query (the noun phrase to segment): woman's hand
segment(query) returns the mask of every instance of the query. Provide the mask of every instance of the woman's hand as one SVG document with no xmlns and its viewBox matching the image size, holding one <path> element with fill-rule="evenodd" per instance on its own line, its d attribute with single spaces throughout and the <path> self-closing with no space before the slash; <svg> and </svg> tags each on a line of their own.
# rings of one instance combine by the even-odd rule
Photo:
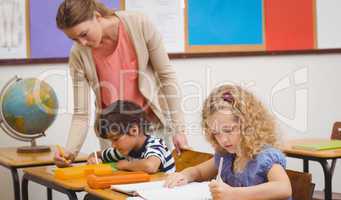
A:
<svg viewBox="0 0 341 200">
<path fill-rule="evenodd" d="M 180 172 L 181 173 L 177 172 L 172 174 L 169 174 L 167 177 L 165 181 L 164 187 L 172 188 L 176 186 L 179 186 L 187 184 L 189 182 L 187 176 L 184 174 Z"/>
<path fill-rule="evenodd" d="M 181 153 L 181 149 L 190 149 L 190 148 L 187 141 L 186 135 L 183 133 L 178 133 L 174 135 L 172 139 L 173 139 L 173 143 L 177 153 L 179 156 Z"/>
<path fill-rule="evenodd" d="M 87 162 L 88 165 L 93 164 L 103 163 L 102 162 L 102 161 L 98 155 L 98 152 L 96 152 L 97 154 L 97 161 L 96 159 L 95 152 L 91 153 L 88 157 Z"/>
<path fill-rule="evenodd" d="M 229 185 L 221 181 L 213 180 L 209 183 L 209 187 L 213 200 L 223 200 L 228 198 L 230 200 L 237 200 L 238 197 L 239 196 L 234 194 L 234 188 Z"/>
<path fill-rule="evenodd" d="M 57 150 L 55 152 L 54 159 L 55 165 L 58 167 L 66 167 L 71 166 L 71 164 L 74 160 L 75 159 L 75 155 L 72 153 L 67 151 L 61 150 L 63 151 Z"/>
</svg>

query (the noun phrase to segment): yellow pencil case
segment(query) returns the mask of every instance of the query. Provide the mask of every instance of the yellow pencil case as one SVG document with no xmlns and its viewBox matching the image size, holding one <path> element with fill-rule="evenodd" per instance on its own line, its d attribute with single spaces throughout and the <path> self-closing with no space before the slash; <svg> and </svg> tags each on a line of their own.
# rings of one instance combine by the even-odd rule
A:
<svg viewBox="0 0 341 200">
<path fill-rule="evenodd" d="M 75 166 L 63 168 L 57 168 L 54 173 L 54 177 L 57 179 L 66 180 L 70 179 L 85 178 L 89 175 L 95 175 L 102 176 L 114 174 L 113 173 L 115 170 L 116 172 L 115 163 L 100 163 L 102 164 L 84 165 Z"/>
</svg>

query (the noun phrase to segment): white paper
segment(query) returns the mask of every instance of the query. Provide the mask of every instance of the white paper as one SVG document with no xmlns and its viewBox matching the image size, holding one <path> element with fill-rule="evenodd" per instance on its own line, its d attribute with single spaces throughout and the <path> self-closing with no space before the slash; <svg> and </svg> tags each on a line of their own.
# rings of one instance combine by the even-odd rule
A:
<svg viewBox="0 0 341 200">
<path fill-rule="evenodd" d="M 113 189 L 122 190 L 120 191 L 130 192 L 144 190 L 148 190 L 158 188 L 162 188 L 163 186 L 164 181 L 150 181 L 152 182 L 136 183 L 132 184 L 128 184 L 112 185 L 111 188 Z"/>
<path fill-rule="evenodd" d="M 195 200 L 208 200 L 212 199 L 211 195 L 209 191 L 208 182 L 194 182 L 186 185 L 173 188 L 166 188 L 162 185 L 164 185 L 164 181 L 154 181 L 156 182 L 151 182 L 132 184 L 118 185 L 114 185 L 111 187 L 127 192 L 136 191 L 139 195 L 145 199 L 150 200 L 174 200 L 178 199 Z M 138 199 L 137 197 L 133 199 Z"/>
<path fill-rule="evenodd" d="M 26 43 L 26 11 L 25 0 L 0 0 L 0 59 L 23 58 L 27 58 Z"/>
<path fill-rule="evenodd" d="M 138 11 L 143 13 L 149 17 L 163 37 L 163 39 L 167 52 L 184 52 L 184 42 L 185 38 L 184 27 L 184 7 L 183 9 L 184 0 L 130 0 L 126 0 L 126 10 L 134 11 Z"/>
<path fill-rule="evenodd" d="M 181 8 L 185 9 L 185 0 L 180 0 L 181 2 Z"/>
</svg>

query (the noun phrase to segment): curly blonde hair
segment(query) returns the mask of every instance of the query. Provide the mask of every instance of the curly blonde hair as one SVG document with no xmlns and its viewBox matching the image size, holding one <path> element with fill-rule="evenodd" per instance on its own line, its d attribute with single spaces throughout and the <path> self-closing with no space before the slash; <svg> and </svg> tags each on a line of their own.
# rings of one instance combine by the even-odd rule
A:
<svg viewBox="0 0 341 200">
<path fill-rule="evenodd" d="M 278 146 L 276 128 L 276 124 L 274 119 L 262 104 L 253 94 L 238 86 L 224 85 L 215 89 L 204 102 L 202 114 L 202 125 L 206 139 L 208 140 L 217 152 L 224 154 L 229 153 L 221 147 L 216 140 L 213 134 L 208 131 L 208 126 L 207 122 L 209 117 L 216 112 L 225 110 L 229 110 L 231 114 L 239 120 L 240 126 L 240 150 L 242 151 L 243 155 L 250 159 L 254 158 L 261 150 L 265 145 Z"/>
</svg>

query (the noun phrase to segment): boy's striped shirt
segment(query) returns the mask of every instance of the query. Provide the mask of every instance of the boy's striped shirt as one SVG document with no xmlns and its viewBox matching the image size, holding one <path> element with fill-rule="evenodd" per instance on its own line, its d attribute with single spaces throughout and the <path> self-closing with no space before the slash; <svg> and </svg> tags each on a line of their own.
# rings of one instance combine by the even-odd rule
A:
<svg viewBox="0 0 341 200">
<path fill-rule="evenodd" d="M 136 151 L 130 152 L 128 157 L 123 156 L 117 149 L 113 148 L 108 148 L 103 151 L 102 152 L 102 158 L 104 162 L 115 162 L 121 160 L 128 159 L 126 160 L 133 159 L 145 159 L 151 156 L 154 156 L 160 159 L 161 163 L 160 166 L 159 171 L 162 172 L 170 173 L 175 172 L 175 162 L 173 157 L 172 156 L 171 152 L 170 152 L 162 139 L 152 136 L 147 136 L 147 138 L 144 144 L 140 149 Z"/>
</svg>

